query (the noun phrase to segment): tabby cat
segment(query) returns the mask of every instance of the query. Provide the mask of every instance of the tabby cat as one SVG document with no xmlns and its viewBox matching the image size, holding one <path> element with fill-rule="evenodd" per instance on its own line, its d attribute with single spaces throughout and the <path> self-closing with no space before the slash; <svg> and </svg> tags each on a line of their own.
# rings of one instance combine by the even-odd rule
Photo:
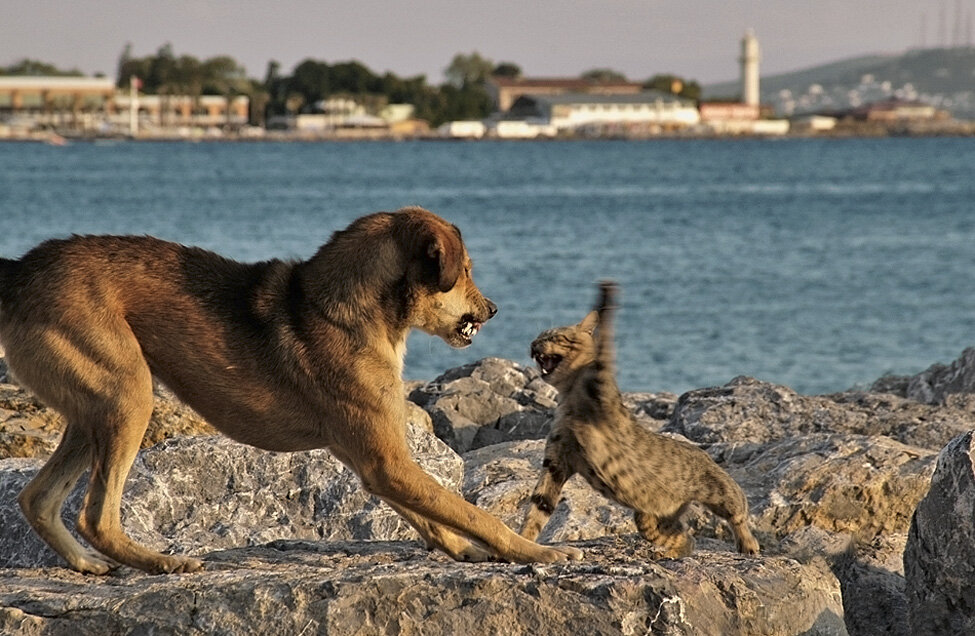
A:
<svg viewBox="0 0 975 636">
<path fill-rule="evenodd" d="M 602 282 L 598 306 L 577 325 L 546 330 L 532 342 L 531 353 L 545 380 L 559 390 L 559 404 L 545 449 L 544 468 L 532 497 L 520 535 L 533 541 L 550 518 L 565 482 L 578 472 L 601 494 L 633 510 L 637 529 L 669 559 L 691 554 L 695 542 L 681 519 L 691 502 L 699 502 L 729 523 L 734 532 L 739 553 L 757 554 L 760 547 L 749 529 L 747 500 L 739 485 L 703 451 L 690 443 L 649 431 L 638 424 L 623 403 L 614 376 L 613 320 L 618 286 L 611 282 Z"/>
</svg>

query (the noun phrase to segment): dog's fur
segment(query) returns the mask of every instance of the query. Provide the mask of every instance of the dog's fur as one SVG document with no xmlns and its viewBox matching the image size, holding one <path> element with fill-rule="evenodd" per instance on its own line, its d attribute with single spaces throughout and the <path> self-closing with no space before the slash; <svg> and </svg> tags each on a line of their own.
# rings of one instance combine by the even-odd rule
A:
<svg viewBox="0 0 975 636">
<path fill-rule="evenodd" d="M 578 549 L 542 547 L 515 534 L 499 521 L 439 485 L 411 459 L 405 440 L 405 400 L 401 376 L 406 337 L 414 327 L 462 348 L 497 309 L 473 284 L 470 261 L 458 228 L 420 207 L 362 217 L 337 233 L 309 261 L 242 264 L 206 251 L 146 237 L 82 237 L 47 241 L 17 260 L 0 259 L 0 339 L 14 376 L 65 417 L 66 429 L 58 449 L 18 497 L 23 513 L 37 533 L 77 571 L 101 574 L 120 563 L 151 572 L 189 572 L 203 567 L 200 560 L 156 553 L 132 541 L 120 527 L 120 496 L 152 410 L 152 375 L 158 378 L 220 430 L 238 441 L 278 452 L 326 447 L 359 476 L 365 488 L 387 502 L 413 525 L 428 543 L 459 560 L 559 561 L 582 556 Z M 60 508 L 75 482 L 88 466 L 92 469 L 76 529 L 98 552 L 86 550 L 61 523 Z"/>
</svg>

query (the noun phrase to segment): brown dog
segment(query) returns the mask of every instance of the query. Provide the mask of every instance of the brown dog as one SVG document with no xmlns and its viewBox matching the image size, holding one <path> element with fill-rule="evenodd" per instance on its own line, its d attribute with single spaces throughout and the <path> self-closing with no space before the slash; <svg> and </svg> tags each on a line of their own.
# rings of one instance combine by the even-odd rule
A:
<svg viewBox="0 0 975 636">
<path fill-rule="evenodd" d="M 413 462 L 405 441 L 405 400 L 401 376 L 406 337 L 414 327 L 463 348 L 497 309 L 473 284 L 470 260 L 457 228 L 424 209 L 408 208 L 365 216 L 338 233 L 308 261 L 241 264 L 208 252 L 147 237 L 82 237 L 44 242 L 17 261 L 0 259 L 0 339 L 15 377 L 66 418 L 67 426 L 58 449 L 18 498 L 25 516 L 37 533 L 77 571 L 101 574 L 114 567 L 114 561 L 151 572 L 187 572 L 202 568 L 201 560 L 155 553 L 129 539 L 120 525 L 120 496 L 151 414 L 153 374 L 216 427 L 238 441 L 278 452 L 326 447 L 357 474 L 367 490 L 386 501 L 412 524 L 429 544 L 460 560 L 559 561 L 582 556 L 572 547 L 542 547 L 515 534 L 502 523 L 441 486 Z M 75 482 L 89 465 L 92 471 L 76 529 L 100 554 L 87 550 L 70 534 L 60 519 L 60 507 Z"/>
</svg>

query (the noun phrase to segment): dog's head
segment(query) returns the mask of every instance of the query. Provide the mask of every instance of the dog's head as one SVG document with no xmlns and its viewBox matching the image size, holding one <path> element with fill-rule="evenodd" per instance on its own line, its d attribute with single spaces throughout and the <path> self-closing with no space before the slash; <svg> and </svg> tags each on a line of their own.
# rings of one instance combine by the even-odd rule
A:
<svg viewBox="0 0 975 636">
<path fill-rule="evenodd" d="M 397 213 L 396 234 L 407 255 L 407 282 L 412 291 L 410 324 L 429 334 L 438 336 L 453 347 L 459 348 L 468 347 L 483 324 L 497 313 L 497 306 L 482 295 L 472 279 L 472 264 L 458 228 L 430 212 L 420 208 L 406 208 Z"/>
</svg>

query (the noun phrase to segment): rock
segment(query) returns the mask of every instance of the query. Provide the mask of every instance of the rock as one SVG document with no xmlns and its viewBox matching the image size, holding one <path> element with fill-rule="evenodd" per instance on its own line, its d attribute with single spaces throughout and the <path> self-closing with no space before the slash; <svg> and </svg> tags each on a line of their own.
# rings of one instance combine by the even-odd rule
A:
<svg viewBox="0 0 975 636">
<path fill-rule="evenodd" d="M 802 396 L 787 387 L 739 376 L 724 386 L 689 391 L 679 398 L 672 418 L 663 430 L 678 433 L 700 444 L 727 443 L 761 444 L 816 433 L 845 433 L 873 436 L 885 436 L 907 444 L 938 450 L 954 436 L 970 428 L 972 424 L 972 412 L 950 407 L 924 405 L 892 395 L 850 392 L 828 396 Z"/>
<path fill-rule="evenodd" d="M 861 636 L 909 636 L 912 632 L 909 625 L 902 554 L 907 540 L 907 533 L 900 532 L 875 537 L 871 542 L 855 545 L 845 559 L 840 559 L 833 572 L 840 578 L 847 627 L 851 633 Z"/>
<path fill-rule="evenodd" d="M 436 435 L 461 454 L 475 448 L 506 441 L 544 438 L 550 428 L 556 393 L 554 389 L 538 377 L 538 372 L 509 361 L 493 358 L 486 359 L 450 370 L 433 381 L 411 392 L 409 398 L 427 411 L 430 415 Z"/>
<path fill-rule="evenodd" d="M 45 407 L 27 390 L 12 384 L 0 384 L 0 458 L 11 457 L 48 457 L 59 442 L 64 427 L 62 417 L 52 409 Z M 141 446 L 146 448 L 168 438 L 184 435 L 212 435 L 217 432 L 191 409 L 179 401 L 165 387 L 159 386 L 155 388 L 153 413 Z"/>
<path fill-rule="evenodd" d="M 435 433 L 458 453 L 504 442 L 545 438 L 550 429 L 556 403 L 557 391 L 541 379 L 537 370 L 510 361 L 494 358 L 487 358 L 448 371 L 431 382 L 414 388 L 409 394 L 409 399 L 422 407 L 430 414 Z M 659 429 L 670 416 L 678 397 L 671 393 L 624 393 L 624 400 L 640 422 L 654 430 Z"/>
<path fill-rule="evenodd" d="M 914 633 L 933 634 L 975 634 L 975 467 L 974 430 L 956 438 L 940 452 L 928 495 L 919 504 L 912 520 L 903 559 L 910 621 Z"/>
<path fill-rule="evenodd" d="M 365 493 L 356 476 L 324 450 L 292 453 L 271 453 L 219 437 L 174 438 L 140 452 L 127 481 L 122 507 L 123 525 L 134 540 L 158 550 L 198 555 L 214 549 L 253 545 L 280 538 L 311 539 L 328 541 L 418 539 L 414 530 L 385 504 Z M 34 567 L 64 565 L 60 558 L 32 533 L 17 507 L 16 496 L 43 462 L 31 459 L 0 460 L 0 519 L 4 520 L 0 541 L 0 567 Z M 458 492 L 463 474 L 463 461 L 430 433 L 411 426 L 409 438 L 412 453 L 422 467 L 449 488 Z M 69 497 L 62 515 L 70 528 L 81 505 L 81 483 Z"/>
<path fill-rule="evenodd" d="M 875 392 L 895 392 L 902 397 L 927 404 L 946 404 L 949 396 L 955 394 L 975 394 L 975 348 L 966 348 L 960 357 L 948 365 L 934 364 L 924 371 L 914 376 L 886 376 L 876 381 L 870 389 Z"/>
<path fill-rule="evenodd" d="M 565 565 L 458 564 L 424 550 L 413 530 L 386 506 L 365 494 L 355 477 L 324 451 L 275 455 L 216 437 L 176 437 L 141 452 L 127 484 L 123 523 L 133 537 L 158 549 L 193 554 L 207 561 L 207 570 L 197 575 L 152 577 L 125 567 L 103 578 L 72 574 L 26 527 L 15 504 L 16 493 L 41 464 L 39 459 L 0 460 L 0 633 L 404 633 L 623 633 L 914 634 L 975 629 L 973 624 L 939 615 L 973 608 L 975 477 L 971 454 L 975 394 L 966 392 L 967 353 L 951 367 L 932 368 L 926 378 L 882 378 L 870 390 L 806 397 L 782 386 L 747 378 L 682 394 L 627 393 L 622 397 L 643 426 L 698 443 L 745 489 L 763 554 L 753 559 L 736 554 L 727 525 L 695 506 L 687 516 L 699 548 L 686 559 L 653 561 L 652 547 L 636 533 L 630 511 L 603 498 L 578 477 L 568 482 L 541 542 L 572 542 L 586 550 L 584 561 Z M 450 370 L 432 382 L 410 384 L 409 429 L 414 455 L 435 477 L 517 529 L 538 476 L 556 395 L 533 369 L 491 358 Z M 0 440 L 32 434 L 40 455 L 57 440 L 58 419 L 15 387 L 0 386 Z M 165 430 L 181 430 L 194 414 L 156 407 Z M 72 494 L 65 517 L 76 515 L 81 495 Z M 463 461 L 432 432 L 464 451 Z"/>
<path fill-rule="evenodd" d="M 757 536 L 765 546 L 771 538 L 781 538 L 804 527 L 813 526 L 835 533 L 848 533 L 863 541 L 869 542 L 882 535 L 907 531 L 912 512 L 927 490 L 935 458 L 935 452 L 902 444 L 888 438 L 838 434 L 832 435 L 819 434 L 802 436 L 762 445 L 739 443 L 713 444 L 707 451 L 744 489 L 748 498 Z"/>
<path fill-rule="evenodd" d="M 28 392 L 13 384 L 0 384 L 0 459 L 10 457 L 45 457 L 50 455 L 56 447 L 60 438 L 63 422 L 57 413 L 43 406 Z"/>
<path fill-rule="evenodd" d="M 653 430 L 657 430 L 672 418 L 679 397 L 675 394 L 670 392 L 652 393 L 642 392 L 640 393 L 622 393 L 623 402 L 636 417 L 640 421 Z"/>
<path fill-rule="evenodd" d="M 181 576 L 152 576 L 126 569 L 107 577 L 86 577 L 64 570 L 20 570 L 0 579 L 0 631 L 53 634 L 158 633 L 236 634 L 243 633 L 416 634 L 441 635 L 490 633 L 574 635 L 579 634 L 845 634 L 838 582 L 827 568 L 782 557 L 755 559 L 704 551 L 690 558 L 653 562 L 644 542 L 625 538 L 609 538 L 580 544 L 588 558 L 568 565 L 459 564 L 431 556 L 413 543 L 314 543 L 290 540 L 208 554 L 204 572 Z"/>
</svg>

